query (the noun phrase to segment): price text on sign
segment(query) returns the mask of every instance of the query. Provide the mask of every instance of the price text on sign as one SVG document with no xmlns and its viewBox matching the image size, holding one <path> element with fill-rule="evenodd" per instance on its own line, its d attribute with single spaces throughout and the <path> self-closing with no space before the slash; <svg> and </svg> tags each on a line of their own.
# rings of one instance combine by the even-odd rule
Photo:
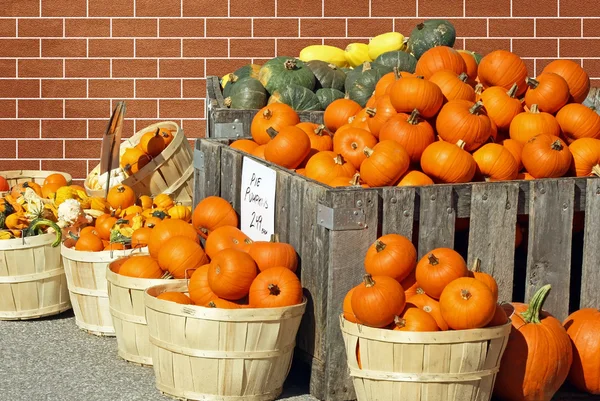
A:
<svg viewBox="0 0 600 401">
<path fill-rule="evenodd" d="M 272 169 L 244 156 L 242 169 L 241 202 L 241 230 L 254 241 L 268 241 L 274 232 L 275 222 L 275 204 L 276 182 L 276 172 Z"/>
</svg>

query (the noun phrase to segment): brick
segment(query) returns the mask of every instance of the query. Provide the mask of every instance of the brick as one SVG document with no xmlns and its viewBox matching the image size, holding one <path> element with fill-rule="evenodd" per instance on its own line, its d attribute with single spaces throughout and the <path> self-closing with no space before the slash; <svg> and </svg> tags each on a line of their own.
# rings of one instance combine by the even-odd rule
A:
<svg viewBox="0 0 600 401">
<path fill-rule="evenodd" d="M 384 33 L 393 31 L 393 19 L 347 19 L 347 27 L 348 37 L 372 37 Z"/>
<path fill-rule="evenodd" d="M 204 100 L 159 100 L 159 118 L 204 118 Z"/>
<path fill-rule="evenodd" d="M 61 120 L 42 120 L 41 130 L 43 138 L 87 138 L 87 122 L 85 119 L 73 120 L 59 119 Z"/>
<path fill-rule="evenodd" d="M 133 57 L 134 47 L 133 39 L 89 39 L 89 57 Z"/>
<path fill-rule="evenodd" d="M 112 37 L 156 37 L 158 32 L 158 20 L 149 18 L 138 18 L 124 19 L 121 18 L 112 20 Z"/>
<path fill-rule="evenodd" d="M 192 57 L 222 57 L 228 55 L 229 48 L 227 39 L 183 39 L 183 57 L 187 58 Z M 255 35 L 256 37 L 256 30 Z"/>
<path fill-rule="evenodd" d="M 87 50 L 86 39 L 42 39 L 42 57 L 86 57 Z"/>
<path fill-rule="evenodd" d="M 183 10 L 183 17 L 228 17 L 228 2 L 224 1 L 204 0 L 182 0 Z"/>
<path fill-rule="evenodd" d="M 513 52 L 519 55 L 526 55 L 529 57 L 558 57 L 558 40 L 554 39 L 513 39 L 513 43 L 512 48 Z"/>
<path fill-rule="evenodd" d="M 204 25 L 205 19 L 191 19 L 160 19 L 159 37 L 204 37 L 204 31 L 205 27 Z"/>
<path fill-rule="evenodd" d="M 560 8 L 559 12 L 561 17 L 582 17 L 598 17 L 600 14 L 600 3 L 596 1 L 584 2 L 577 0 L 560 0 Z"/>
<path fill-rule="evenodd" d="M 40 8 L 39 10 L 40 0 L 2 0 L 2 7 L 0 7 L 0 17 L 28 17 L 26 16 L 36 17 L 40 15 Z"/>
<path fill-rule="evenodd" d="M 371 16 L 376 17 L 396 17 L 400 16 L 405 17 L 416 17 L 416 1 L 392 0 L 371 0 Z"/>
<path fill-rule="evenodd" d="M 17 76 L 16 73 L 17 60 L 7 59 L 0 59 L 0 77 L 10 78 L 14 78 Z"/>
<path fill-rule="evenodd" d="M 159 1 L 153 0 L 136 0 L 135 7 L 136 5 L 136 17 L 160 16 L 171 17 L 179 17 L 181 14 L 181 0 L 163 0 Z"/>
<path fill-rule="evenodd" d="M 40 43 L 38 39 L 0 39 L 0 57 L 39 57 L 40 46 L 39 43 Z"/>
<path fill-rule="evenodd" d="M 314 39 L 276 39 L 277 49 L 277 56 L 297 56 L 303 48 L 312 44 L 316 44 Z"/>
<path fill-rule="evenodd" d="M 157 118 L 158 102 L 157 100 L 125 99 L 127 108 L 126 118 L 130 119 L 135 118 Z M 113 101 L 112 108 L 116 107 L 116 101 Z"/>
<path fill-rule="evenodd" d="M 448 19 L 455 27 L 456 31 L 460 37 L 487 37 L 487 31 L 488 23 L 486 19 L 480 19 L 474 18 L 464 19 Z M 408 32 L 407 35 L 408 37 L 410 32 Z"/>
<path fill-rule="evenodd" d="M 274 57 L 275 53 L 275 39 L 231 39 L 230 44 L 230 56 L 233 57 Z"/>
<path fill-rule="evenodd" d="M 65 37 L 110 37 L 110 19 L 95 19 L 65 19 Z"/>
<path fill-rule="evenodd" d="M 322 16 L 323 12 L 323 0 L 277 0 L 277 16 L 284 17 L 301 17 Z"/>
<path fill-rule="evenodd" d="M 47 99 L 41 100 L 31 100 L 19 100 L 18 107 L 18 118 L 63 118 L 63 100 L 51 100 Z"/>
<path fill-rule="evenodd" d="M 489 19 L 489 37 L 534 37 L 534 19 L 524 19 L 512 18 L 510 19 Z M 538 28 L 540 22 L 545 20 L 537 20 Z"/>
<path fill-rule="evenodd" d="M 275 4 L 276 0 L 230 0 L 230 17 L 271 17 L 275 16 Z"/>
<path fill-rule="evenodd" d="M 88 98 L 130 98 L 134 96 L 134 81 L 126 79 L 89 79 L 89 89 Z"/>
<path fill-rule="evenodd" d="M 106 59 L 67 59 L 65 62 L 65 76 L 68 77 L 88 78 L 97 77 L 110 77 L 110 60 Z"/>
<path fill-rule="evenodd" d="M 203 79 L 184 79 L 183 82 L 183 98 L 205 98 L 206 94 L 206 81 Z"/>
<path fill-rule="evenodd" d="M 15 37 L 16 35 L 16 19 L 3 19 L 1 24 L 0 25 L 0 37 L 8 38 L 9 37 Z"/>
<path fill-rule="evenodd" d="M 16 140 L 0 140 L 0 158 L 16 158 L 16 152 L 17 144 Z"/>
<path fill-rule="evenodd" d="M 87 87 L 86 80 L 82 79 L 44 79 L 42 82 L 42 98 L 85 98 L 87 94 Z"/>
<path fill-rule="evenodd" d="M 599 78 L 600 76 L 600 60 L 594 59 L 585 59 L 584 58 L 582 67 L 583 67 L 591 78 Z"/>
<path fill-rule="evenodd" d="M 41 18 L 30 19 L 28 18 L 23 18 L 19 20 L 18 29 L 19 37 L 63 37 L 63 19 Z"/>
<path fill-rule="evenodd" d="M 418 17 L 437 17 L 441 16 L 452 17 L 463 17 L 463 1 L 434 0 L 419 0 L 418 7 Z"/>
<path fill-rule="evenodd" d="M 325 38 L 324 40 L 324 44 L 337 47 L 341 49 L 345 49 L 350 43 L 368 43 L 368 39 L 358 39 L 354 38 L 350 39 L 333 39 Z"/>
<path fill-rule="evenodd" d="M 324 17 L 369 17 L 369 0 L 354 0 L 351 2 L 344 0 L 328 0 L 324 2 Z"/>
<path fill-rule="evenodd" d="M 298 37 L 299 33 L 298 26 L 299 24 L 297 19 L 255 19 L 253 23 L 253 37 L 273 37 L 277 38 L 282 37 Z"/>
<path fill-rule="evenodd" d="M 107 120 L 105 119 L 95 120 L 91 119 L 87 119 L 88 125 L 88 138 L 102 138 L 106 130 L 107 126 Z M 95 163 L 91 165 L 92 169 L 100 161 L 96 161 Z M 125 137 L 124 131 L 122 131 L 122 137 Z M 124 121 L 124 123 L 130 120 L 126 118 Z M 115 109 L 111 107 L 111 111 Z"/>
<path fill-rule="evenodd" d="M 149 80 L 141 79 L 136 81 L 136 89 L 135 98 L 176 98 L 181 97 L 181 79 L 169 79 Z"/>
<path fill-rule="evenodd" d="M 59 59 L 20 59 L 18 62 L 18 73 L 19 77 L 63 77 L 63 60 Z"/>
<path fill-rule="evenodd" d="M 147 59 L 114 59 L 112 62 L 112 76 L 116 78 L 119 77 L 126 78 L 149 77 L 157 77 L 157 60 Z"/>
<path fill-rule="evenodd" d="M 87 160 L 60 159 L 58 160 L 42 160 L 41 162 L 42 170 L 51 171 L 60 171 L 68 173 L 75 179 L 79 178 L 84 180 L 87 176 Z M 74 156 L 67 153 L 64 157 Z"/>
<path fill-rule="evenodd" d="M 8 99 L 4 100 L 0 99 L 0 118 L 15 118 L 16 116 L 16 100 L 12 99 Z"/>
<path fill-rule="evenodd" d="M 541 74 L 544 68 L 553 61 L 555 60 L 553 59 L 536 59 L 535 62 L 535 74 L 536 76 Z M 583 66 L 588 74 L 592 73 L 590 72 L 588 64 L 589 66 L 588 61 L 594 61 L 592 60 L 585 59 L 584 62 L 585 65 Z M 573 61 L 579 65 L 582 65 L 582 59 L 572 59 L 564 58 L 562 59 L 567 59 Z"/>
<path fill-rule="evenodd" d="M 528 73 L 529 76 L 535 76 L 535 59 L 529 58 L 522 58 L 523 61 L 526 66 Z"/>
<path fill-rule="evenodd" d="M 581 37 L 581 19 L 576 19 L 557 18 L 553 19 L 536 19 L 536 37 Z"/>
<path fill-rule="evenodd" d="M 164 77 L 204 77 L 204 59 L 193 59 L 187 58 L 185 59 L 164 59 L 159 61 L 159 74 L 161 78 Z"/>
<path fill-rule="evenodd" d="M 0 98 L 40 98 L 39 80 L 35 79 L 0 79 Z"/>
<path fill-rule="evenodd" d="M 209 76 L 214 75 L 221 76 L 228 72 L 232 72 L 241 67 L 251 62 L 251 59 L 206 59 L 206 75 Z"/>
<path fill-rule="evenodd" d="M 600 35 L 600 19 L 584 19 L 583 22 L 583 36 L 586 37 L 599 37 Z"/>
<path fill-rule="evenodd" d="M 557 0 L 539 0 L 532 4 L 529 0 L 513 0 L 512 5 L 513 17 L 550 17 L 558 15 Z"/>
<path fill-rule="evenodd" d="M 89 17 L 134 17 L 134 0 L 88 0 Z"/>
<path fill-rule="evenodd" d="M 135 134 L 135 119 L 125 119 L 123 123 L 122 132 L 122 138 L 129 138 Z M 92 138 L 92 135 L 88 137 Z M 115 106 L 117 105 L 113 102 Z M 114 106 L 112 109 L 114 110 Z"/>
<path fill-rule="evenodd" d="M 54 158 L 64 158 L 63 140 L 47 140 L 19 140 L 17 144 L 18 157 L 21 158 L 41 159 Z"/>
<path fill-rule="evenodd" d="M 9 138 L 11 139 L 16 137 L 21 138 L 39 138 L 39 132 L 40 120 L 0 120 L 0 124 L 3 128 L 0 132 L 0 138 Z"/>
<path fill-rule="evenodd" d="M 136 39 L 136 57 L 181 57 L 181 40 L 177 39 Z"/>
<path fill-rule="evenodd" d="M 109 100 L 95 100 L 80 99 L 76 100 L 65 100 L 65 118 L 104 118 L 108 119 L 110 116 L 112 111 Z"/>
<path fill-rule="evenodd" d="M 41 0 L 42 4 L 42 16 L 65 17 L 85 17 L 87 14 L 87 4 L 86 0 Z"/>
<path fill-rule="evenodd" d="M 453 48 L 457 50 L 464 50 L 465 48 L 465 40 L 467 39 L 460 38 L 456 40 L 454 45 Z"/>
<path fill-rule="evenodd" d="M 600 39 L 560 39 L 560 57 L 600 57 Z"/>
<path fill-rule="evenodd" d="M 0 171 L 5 170 L 37 170 L 41 169 L 39 160 L 15 160 L 9 159 L 11 160 L 0 160 Z"/>
<path fill-rule="evenodd" d="M 471 17 L 475 16 L 482 17 L 486 17 L 490 16 L 499 17 L 511 17 L 511 0 L 496 0 L 492 1 L 486 0 L 465 0 L 465 17 Z"/>
<path fill-rule="evenodd" d="M 206 138 L 206 120 L 202 119 L 187 119 L 182 122 L 183 123 L 182 127 L 184 130 L 187 138 Z"/>
<path fill-rule="evenodd" d="M 248 19 L 207 19 L 206 24 L 206 36 L 211 37 L 247 37 L 251 36 L 252 26 L 252 20 Z M 255 31 L 254 36 L 257 36 Z M 272 19 L 267 21 L 273 21 Z"/>
<path fill-rule="evenodd" d="M 509 51 L 511 50 L 510 43 L 510 39 L 465 39 L 465 48 L 479 53 L 485 55 L 491 51 L 500 49 Z"/>
<path fill-rule="evenodd" d="M 300 19 L 300 37 L 346 37 L 346 19 L 321 18 L 316 19 Z"/>
<path fill-rule="evenodd" d="M 87 140 L 65 140 L 65 154 L 70 155 L 76 155 L 81 158 L 99 158 L 101 151 L 101 140 L 85 139 Z"/>
</svg>

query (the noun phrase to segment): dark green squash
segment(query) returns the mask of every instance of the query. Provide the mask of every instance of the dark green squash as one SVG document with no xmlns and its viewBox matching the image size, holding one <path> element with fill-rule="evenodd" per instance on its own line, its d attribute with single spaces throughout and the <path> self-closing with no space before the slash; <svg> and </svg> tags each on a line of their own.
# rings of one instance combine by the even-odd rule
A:
<svg viewBox="0 0 600 401">
<path fill-rule="evenodd" d="M 316 83 L 316 79 L 312 71 L 307 67 L 305 63 L 292 57 L 276 57 L 266 62 L 261 68 L 259 72 L 259 80 L 268 92 L 272 94 L 278 90 L 282 90 L 289 85 L 296 85 L 307 88 L 312 91 L 315 87 Z"/>
<path fill-rule="evenodd" d="M 411 73 L 415 72 L 417 62 L 416 58 L 412 55 L 403 51 L 391 51 L 382 54 L 375 59 L 374 62 L 379 64 L 393 68 L 396 67 L 399 71 L 403 71 Z"/>
<path fill-rule="evenodd" d="M 60 227 L 54 222 L 47 219 L 42 218 L 38 218 L 33 220 L 28 227 L 24 232 L 24 237 L 39 235 L 43 233 L 41 229 L 42 226 L 46 227 L 50 227 L 54 230 L 56 238 L 51 247 L 56 247 L 61 244 L 62 235 L 62 231 Z"/>
<path fill-rule="evenodd" d="M 277 103 L 283 103 L 288 105 L 297 111 L 315 111 L 322 110 L 321 104 L 316 94 L 310 90 L 304 87 L 298 85 L 290 84 L 279 90 L 275 91 L 269 99 L 268 104 Z"/>
<path fill-rule="evenodd" d="M 452 23 L 446 20 L 436 19 L 431 19 L 417 25 L 411 33 L 408 42 L 408 52 L 413 54 L 417 60 L 429 49 L 438 46 L 444 46 L 453 47 L 456 39 L 456 30 Z"/>
<path fill-rule="evenodd" d="M 244 66 L 243 66 L 235 70 L 233 74 L 239 78 L 251 77 L 257 79 L 258 79 L 258 76 L 261 66 L 257 64 L 249 64 Z"/>
<path fill-rule="evenodd" d="M 317 81 L 315 88 L 332 88 L 340 91 L 344 91 L 344 84 L 346 77 L 346 73 L 333 64 L 329 64 L 323 61 L 318 60 L 314 60 L 306 63 L 315 76 Z"/>
<path fill-rule="evenodd" d="M 6 214 L 4 212 L 0 212 L 0 229 L 4 229 L 6 228 L 5 226 Z"/>
<path fill-rule="evenodd" d="M 362 68 L 357 73 L 352 75 L 348 74 L 345 87 L 350 99 L 355 101 L 363 107 L 364 107 L 374 91 L 377 83 L 383 75 L 393 71 L 393 68 L 375 63 L 364 63 Z"/>
<path fill-rule="evenodd" d="M 250 77 L 246 77 L 238 80 L 234 85 L 235 85 L 229 93 L 229 97 L 225 98 L 225 105 L 232 109 L 260 109 L 266 105 L 268 96 L 266 91 L 262 84 L 257 79 Z"/>
<path fill-rule="evenodd" d="M 364 74 L 374 75 L 380 77 L 388 73 L 394 71 L 392 67 L 385 66 L 374 62 L 366 62 L 359 66 L 358 66 L 350 72 L 346 74 L 345 91 L 348 92 L 353 86 L 354 82 Z"/>
<path fill-rule="evenodd" d="M 328 88 L 323 88 L 316 91 L 316 95 L 320 103 L 323 110 L 324 110 L 334 101 L 338 99 L 344 98 L 344 93 L 336 89 Z"/>
</svg>

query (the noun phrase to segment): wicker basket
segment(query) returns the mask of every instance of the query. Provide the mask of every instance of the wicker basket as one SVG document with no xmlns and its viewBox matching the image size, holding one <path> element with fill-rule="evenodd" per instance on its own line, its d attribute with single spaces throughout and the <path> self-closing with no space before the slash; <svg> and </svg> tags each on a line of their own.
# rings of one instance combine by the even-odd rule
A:
<svg viewBox="0 0 600 401">
<path fill-rule="evenodd" d="M 24 182 L 34 182 L 40 185 L 42 185 L 47 177 L 52 174 L 60 174 L 64 176 L 67 181 L 67 184 L 70 185 L 72 181 L 72 178 L 70 174 L 62 172 L 50 171 L 22 170 L 14 170 L 10 171 L 0 171 L 0 176 L 4 177 L 7 180 L 10 187 L 20 184 Z"/>
<path fill-rule="evenodd" d="M 123 184 L 131 187 L 137 196 L 146 195 L 153 197 L 163 193 L 168 194 L 175 200 L 185 205 L 191 205 L 193 197 L 193 151 L 182 130 L 175 122 L 168 121 L 153 124 L 141 130 L 121 144 L 120 151 L 121 156 L 127 148 L 135 147 L 145 133 L 153 131 L 160 127 L 175 131 L 173 140 L 166 149 L 135 174 L 124 180 Z M 86 190 L 90 196 L 105 197 L 105 190 L 93 190 L 89 188 L 89 182 L 92 177 L 99 175 L 100 165 L 97 165 L 90 173 L 84 184 Z"/>
<path fill-rule="evenodd" d="M 282 387 L 291 366 L 297 331 L 306 306 L 306 299 L 302 304 L 284 308 L 260 309 L 241 309 L 229 310 L 179 304 L 155 298 L 164 291 L 187 291 L 186 284 L 174 283 L 148 288 L 145 294 L 146 313 L 153 352 L 154 371 L 156 376 L 156 385 L 159 390 L 170 395 L 190 400 L 233 400 L 264 401 L 276 399 L 282 391 Z"/>
<path fill-rule="evenodd" d="M 9 320 L 31 319 L 58 314 L 71 308 L 65 274 L 61 261 L 60 248 L 51 246 L 56 238 L 55 234 L 45 234 L 37 236 L 5 240 L 0 240 L 0 320 Z"/>
<path fill-rule="evenodd" d="M 169 283 L 185 283 L 185 280 L 163 279 L 149 279 L 129 277 L 115 273 L 113 269 L 126 257 L 117 260 L 109 265 L 106 272 L 110 310 L 117 340 L 118 350 L 118 355 L 125 360 L 143 365 L 152 365 L 152 352 L 147 325 L 144 298 L 144 292 L 148 287 Z"/>
<path fill-rule="evenodd" d="M 432 401 L 490 401 L 495 380 L 511 329 L 511 323 L 496 327 L 472 330 L 433 332 L 404 332 L 371 328 L 350 322 L 340 316 L 340 324 L 345 344 L 349 370 L 352 377 L 358 401 L 393 400 Z"/>
</svg>

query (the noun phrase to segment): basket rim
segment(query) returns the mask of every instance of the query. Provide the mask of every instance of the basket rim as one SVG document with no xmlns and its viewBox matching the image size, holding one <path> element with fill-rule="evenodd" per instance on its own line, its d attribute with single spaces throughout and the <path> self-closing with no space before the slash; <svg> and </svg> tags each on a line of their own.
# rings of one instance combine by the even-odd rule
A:
<svg viewBox="0 0 600 401">
<path fill-rule="evenodd" d="M 0 251 L 7 251 L 25 249 L 36 247 L 44 246 L 52 244 L 56 239 L 56 233 L 47 233 L 29 237 L 25 237 L 2 240 L 0 240 Z"/>
<path fill-rule="evenodd" d="M 96 263 L 107 262 L 112 262 L 122 257 L 129 256 L 134 251 L 141 249 L 142 252 L 149 248 L 138 248 L 130 250 L 117 250 L 93 252 L 81 251 L 76 250 L 65 246 L 64 243 L 61 243 L 61 255 L 67 259 L 72 261 Z"/>
<path fill-rule="evenodd" d="M 59 171 L 47 170 L 4 170 L 0 171 L 0 175 L 7 179 L 15 179 L 31 177 L 32 178 L 45 178 L 53 174 L 60 174 L 64 176 L 68 183 L 72 183 L 72 176 L 68 173 Z M 8 174 L 14 174 L 15 176 L 11 177 L 7 177 Z"/>
<path fill-rule="evenodd" d="M 128 255 L 120 257 L 110 262 L 106 268 L 106 278 L 109 283 L 117 287 L 135 290 L 144 290 L 149 287 L 172 282 L 180 282 L 185 283 L 186 279 L 177 279 L 173 278 L 169 279 L 154 279 L 131 277 L 122 275 L 114 272 L 110 267 L 117 261 L 131 257 L 140 256 L 150 256 L 148 252 L 143 253 L 137 253 L 133 255 Z M 147 249 L 146 247 L 141 249 Z"/>
</svg>

